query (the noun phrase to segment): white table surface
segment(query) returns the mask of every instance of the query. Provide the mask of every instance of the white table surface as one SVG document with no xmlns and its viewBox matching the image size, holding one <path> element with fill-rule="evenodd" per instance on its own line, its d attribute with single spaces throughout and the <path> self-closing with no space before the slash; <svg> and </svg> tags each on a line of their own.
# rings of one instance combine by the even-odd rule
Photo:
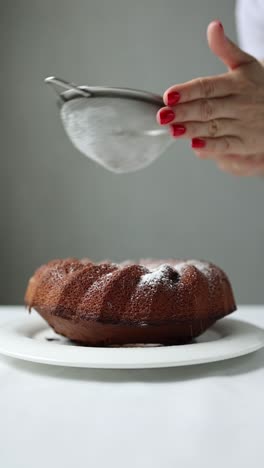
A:
<svg viewBox="0 0 264 468">
<path fill-rule="evenodd" d="M 264 349 L 250 355 L 222 362 L 182 368 L 139 370 L 101 370 L 75 369 L 35 364 L 0 356 L 0 468 L 78 468 L 82 466 L 94 468 L 185 468 L 193 467 L 207 468 L 260 468 L 264 466 Z M 264 327 L 264 311 L 262 306 L 243 306 L 233 316 Z M 0 323 L 19 316 L 25 312 L 22 307 L 1 307 L 0 312 Z"/>
</svg>

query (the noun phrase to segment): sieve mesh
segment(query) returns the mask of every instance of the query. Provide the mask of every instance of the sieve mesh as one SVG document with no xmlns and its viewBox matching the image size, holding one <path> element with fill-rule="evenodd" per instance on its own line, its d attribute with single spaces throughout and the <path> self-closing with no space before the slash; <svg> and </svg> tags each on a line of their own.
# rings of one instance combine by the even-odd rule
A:
<svg viewBox="0 0 264 468">
<path fill-rule="evenodd" d="M 160 156 L 171 143 L 167 129 L 160 128 L 156 121 L 156 113 L 160 106 L 153 103 L 125 98 L 107 97 L 94 97 L 88 98 L 83 97 L 73 99 L 64 103 L 61 109 L 61 117 L 66 133 L 75 147 L 81 152 L 109 170 L 118 173 L 122 173 L 136 171 L 147 166 Z"/>
</svg>

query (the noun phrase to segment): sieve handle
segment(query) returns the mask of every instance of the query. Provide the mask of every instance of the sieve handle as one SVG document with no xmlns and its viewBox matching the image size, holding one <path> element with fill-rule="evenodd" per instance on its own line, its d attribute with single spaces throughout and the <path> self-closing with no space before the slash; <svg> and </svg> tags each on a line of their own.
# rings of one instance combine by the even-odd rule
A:
<svg viewBox="0 0 264 468">
<path fill-rule="evenodd" d="M 55 76 L 51 76 L 44 79 L 45 83 L 52 85 L 53 88 L 57 94 L 59 94 L 60 98 L 64 101 L 64 99 L 61 93 L 62 92 L 57 89 L 57 87 L 62 88 L 68 90 L 73 90 L 77 92 L 80 95 L 84 97 L 90 97 L 91 93 L 87 90 L 79 87 L 73 83 L 68 82 L 60 78 L 54 77 Z"/>
<path fill-rule="evenodd" d="M 162 97 L 159 95 L 145 91 L 135 89 L 104 86 L 77 86 L 76 84 L 68 82 L 60 78 L 52 76 L 45 79 L 45 83 L 52 85 L 54 90 L 59 96 L 61 101 L 64 102 L 80 97 L 80 96 L 88 98 L 93 97 L 99 97 L 122 98 L 142 101 L 151 103 L 161 107 L 164 105 Z M 60 91 L 62 87 L 64 91 Z"/>
</svg>

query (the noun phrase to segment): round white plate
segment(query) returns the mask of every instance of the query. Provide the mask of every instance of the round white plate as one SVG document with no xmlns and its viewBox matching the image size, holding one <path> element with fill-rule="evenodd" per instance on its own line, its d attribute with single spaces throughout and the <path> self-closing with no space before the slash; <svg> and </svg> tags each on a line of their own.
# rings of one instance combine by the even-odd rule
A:
<svg viewBox="0 0 264 468">
<path fill-rule="evenodd" d="M 213 362 L 233 358 L 253 352 L 264 346 L 264 330 L 248 323 L 228 318 L 219 321 L 192 344 L 171 346 L 101 348 L 85 347 L 76 345 L 54 333 L 48 325 L 38 315 L 28 317 L 24 317 L 2 326 L 0 330 L 0 353 L 12 357 L 24 360 L 53 365 L 93 368 L 114 368 L 118 369 L 139 368 L 153 368 L 181 366 Z"/>
</svg>

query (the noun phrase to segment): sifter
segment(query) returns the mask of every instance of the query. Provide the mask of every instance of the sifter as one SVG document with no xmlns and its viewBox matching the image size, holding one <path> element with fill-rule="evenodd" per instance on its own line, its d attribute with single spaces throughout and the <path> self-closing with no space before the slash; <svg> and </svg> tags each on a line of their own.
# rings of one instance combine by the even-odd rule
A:
<svg viewBox="0 0 264 468">
<path fill-rule="evenodd" d="M 48 77 L 44 81 L 51 85 L 59 96 L 60 116 L 66 133 L 74 146 L 82 153 L 111 171 L 118 173 L 123 173 L 135 171 L 147 166 L 161 155 L 172 142 L 167 128 L 161 128 L 156 121 L 156 113 L 164 104 L 161 96 L 144 91 L 125 88 L 83 86 L 79 86 L 56 77 Z"/>
</svg>

